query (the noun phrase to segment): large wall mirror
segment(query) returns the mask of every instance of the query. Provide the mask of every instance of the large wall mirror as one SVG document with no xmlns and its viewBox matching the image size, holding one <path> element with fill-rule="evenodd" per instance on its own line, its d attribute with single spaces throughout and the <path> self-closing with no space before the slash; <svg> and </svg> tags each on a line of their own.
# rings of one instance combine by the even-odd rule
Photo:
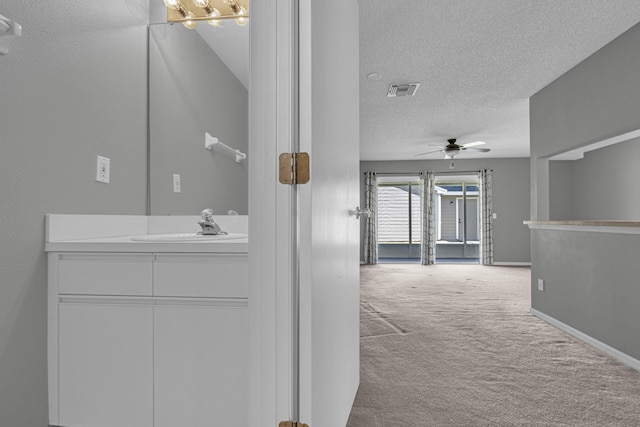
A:
<svg viewBox="0 0 640 427">
<path fill-rule="evenodd" d="M 202 21 L 193 31 L 180 24 L 150 24 L 149 29 L 149 206 L 151 215 L 197 215 L 203 208 L 212 208 L 215 214 L 226 214 L 231 210 L 243 215 L 248 213 L 248 158 L 238 163 L 232 153 L 222 149 L 205 150 L 205 133 L 209 133 L 225 144 L 246 153 L 248 148 L 249 30 L 249 26 L 238 26 L 232 21 L 227 21 L 215 28 Z M 174 175 L 180 175 L 180 192 L 174 192 Z"/>
</svg>

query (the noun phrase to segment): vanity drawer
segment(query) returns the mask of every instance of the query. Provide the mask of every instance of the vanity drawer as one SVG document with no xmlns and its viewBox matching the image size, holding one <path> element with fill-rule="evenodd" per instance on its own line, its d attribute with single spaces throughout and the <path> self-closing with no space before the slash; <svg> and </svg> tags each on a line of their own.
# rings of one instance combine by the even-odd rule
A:
<svg viewBox="0 0 640 427">
<path fill-rule="evenodd" d="M 152 289 L 153 257 L 149 254 L 60 254 L 58 266 L 58 294 L 115 295 L 152 296 Z"/>
<path fill-rule="evenodd" d="M 248 298 L 248 259 L 246 254 L 167 254 L 165 255 L 156 255 L 154 265 L 154 296 L 195 297 Z"/>
</svg>

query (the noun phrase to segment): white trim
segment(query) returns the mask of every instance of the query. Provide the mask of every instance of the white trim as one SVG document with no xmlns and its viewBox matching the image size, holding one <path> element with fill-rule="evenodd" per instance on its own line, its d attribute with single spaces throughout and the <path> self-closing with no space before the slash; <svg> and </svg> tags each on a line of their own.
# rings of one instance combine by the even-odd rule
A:
<svg viewBox="0 0 640 427">
<path fill-rule="evenodd" d="M 191 297 L 169 297 L 155 296 L 143 297 L 133 296 L 87 295 L 58 295 L 58 302 L 61 304 L 87 304 L 108 305 L 112 304 L 123 305 L 164 306 L 169 305 L 174 306 L 176 305 L 198 307 L 203 306 L 243 308 L 249 307 L 247 298 L 213 298 L 207 297 L 203 298 Z"/>
<path fill-rule="evenodd" d="M 548 160 L 576 160 L 584 158 L 584 153 L 619 143 L 627 141 L 634 138 L 640 137 L 640 128 L 632 131 L 610 137 L 575 148 L 548 156 Z"/>
<path fill-rule="evenodd" d="M 531 262 L 495 262 L 491 265 L 496 266 L 521 266 L 523 267 L 528 266 L 530 267 L 531 266 Z"/>
<path fill-rule="evenodd" d="M 568 231 L 590 232 L 599 233 L 624 234 L 640 234 L 640 227 L 631 227 L 609 226 L 594 226 L 572 225 L 562 225 L 540 224 L 527 224 L 531 230 L 545 230 Z"/>
<path fill-rule="evenodd" d="M 441 232 L 442 224 L 441 218 L 442 216 L 442 194 L 438 193 L 437 194 L 436 202 L 437 210 L 437 218 L 436 216 L 435 220 L 437 223 L 437 232 L 436 241 L 437 241 L 441 240 L 442 236 L 442 230 Z M 424 199 L 420 202 L 424 203 Z M 424 227 L 423 223 L 421 226 Z"/>
<path fill-rule="evenodd" d="M 460 231 L 460 227 L 462 224 L 464 228 L 463 220 L 463 222 L 460 222 L 460 203 L 462 200 L 464 204 L 464 197 L 456 197 L 456 214 L 455 218 L 456 230 L 456 238 L 457 240 L 461 240 Z"/>
<path fill-rule="evenodd" d="M 593 347 L 612 357 L 622 363 L 640 372 L 640 360 L 634 358 L 588 335 L 560 321 L 533 308 L 530 308 L 530 313 L 535 316 Z"/>
<path fill-rule="evenodd" d="M 253 159 L 249 163 L 249 234 L 253 235 L 249 243 L 249 342 L 249 425 L 261 426 L 276 425 L 280 420 L 291 419 L 292 407 L 292 388 L 291 367 L 293 351 L 292 333 L 292 299 L 294 248 L 292 244 L 294 219 L 293 190 L 290 186 L 279 184 L 277 162 L 278 154 L 293 151 L 294 143 L 292 132 L 293 115 L 295 108 L 292 98 L 294 57 L 294 1 L 263 0 L 252 4 L 250 44 L 251 66 L 249 100 L 249 153 Z"/>
<path fill-rule="evenodd" d="M 59 275 L 59 254 L 55 253 L 47 253 L 48 266 L 47 281 L 48 285 L 47 300 L 47 337 L 48 389 L 49 424 L 59 426 L 59 398 L 58 393 L 59 373 L 58 369 L 59 363 L 58 329 L 59 309 L 58 301 L 59 285 L 58 279 Z"/>
</svg>

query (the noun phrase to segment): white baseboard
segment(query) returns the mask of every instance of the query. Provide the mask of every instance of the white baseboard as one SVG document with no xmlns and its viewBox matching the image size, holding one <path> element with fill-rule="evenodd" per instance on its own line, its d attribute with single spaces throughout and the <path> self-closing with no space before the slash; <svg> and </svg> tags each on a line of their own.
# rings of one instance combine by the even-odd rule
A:
<svg viewBox="0 0 640 427">
<path fill-rule="evenodd" d="M 528 266 L 530 267 L 531 266 L 531 262 L 494 262 L 493 265 L 498 266 L 521 266 L 523 267 Z"/>
<path fill-rule="evenodd" d="M 544 321 L 550 324 L 608 355 L 628 366 L 640 372 L 640 360 L 634 358 L 588 335 L 560 321 L 533 308 L 530 308 L 530 313 Z"/>
</svg>

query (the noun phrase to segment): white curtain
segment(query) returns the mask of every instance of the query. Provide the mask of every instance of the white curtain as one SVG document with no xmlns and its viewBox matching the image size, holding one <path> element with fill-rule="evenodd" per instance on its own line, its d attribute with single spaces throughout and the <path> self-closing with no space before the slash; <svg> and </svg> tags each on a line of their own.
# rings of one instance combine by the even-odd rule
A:
<svg viewBox="0 0 640 427">
<path fill-rule="evenodd" d="M 364 241 L 364 260 L 365 264 L 377 264 L 378 260 L 377 241 L 377 199 L 378 201 L 377 178 L 375 172 L 365 172 L 365 208 L 368 208 L 370 213 L 366 218 L 365 224 Z"/>
<path fill-rule="evenodd" d="M 481 224 L 480 222 L 481 232 L 480 263 L 484 265 L 491 265 L 494 263 L 493 256 L 493 238 L 492 221 L 493 217 L 492 198 L 492 171 L 485 169 L 479 171 L 481 213 Z"/>
<path fill-rule="evenodd" d="M 435 177 L 434 172 L 426 171 L 421 173 L 422 189 L 422 232 L 421 261 L 422 265 L 429 265 L 435 263 L 435 247 L 436 243 L 435 228 L 435 200 L 436 196 L 435 187 Z"/>
</svg>

